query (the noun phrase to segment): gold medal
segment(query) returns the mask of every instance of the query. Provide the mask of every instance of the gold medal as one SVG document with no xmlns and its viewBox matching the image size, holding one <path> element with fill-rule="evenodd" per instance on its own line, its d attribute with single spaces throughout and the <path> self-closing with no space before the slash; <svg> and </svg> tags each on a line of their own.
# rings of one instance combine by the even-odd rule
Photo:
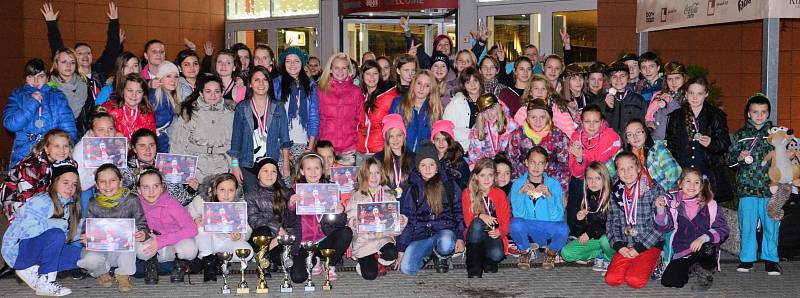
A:
<svg viewBox="0 0 800 298">
<path fill-rule="evenodd" d="M 395 191 L 397 195 L 397 198 L 400 198 L 402 195 L 402 188 L 398 187 L 397 188 L 396 186 Z"/>
<path fill-rule="evenodd" d="M 625 235 L 632 237 L 636 236 L 637 233 L 633 226 L 629 226 L 631 225 L 625 227 Z"/>
</svg>

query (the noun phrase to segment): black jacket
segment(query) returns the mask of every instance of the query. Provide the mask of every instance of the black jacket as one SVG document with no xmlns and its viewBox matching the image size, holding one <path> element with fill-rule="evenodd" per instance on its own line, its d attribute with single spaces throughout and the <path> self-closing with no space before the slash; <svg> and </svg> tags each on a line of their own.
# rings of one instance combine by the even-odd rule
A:
<svg viewBox="0 0 800 298">
<path fill-rule="evenodd" d="M 116 59 L 122 51 L 119 35 L 120 30 L 119 19 L 109 20 L 108 26 L 106 44 L 102 54 L 97 58 L 92 66 L 92 80 L 99 84 L 99 88 L 103 88 L 105 80 L 113 69 Z M 58 50 L 65 48 L 60 32 L 57 21 L 47 21 L 48 39 L 52 57 Z"/>
<path fill-rule="evenodd" d="M 600 237 L 606 234 L 606 228 L 607 210 L 605 211 L 601 210 L 595 213 L 591 212 L 598 209 L 599 199 L 596 194 L 593 196 L 589 193 L 590 198 L 588 201 L 588 210 L 590 211 L 584 219 L 576 222 L 574 228 L 574 235 L 581 235 L 585 233 L 592 239 L 600 239 Z"/>
<path fill-rule="evenodd" d="M 272 235 L 278 235 L 279 228 L 283 227 L 287 234 L 294 235 L 300 240 L 301 224 L 298 216 L 287 208 L 285 208 L 281 219 L 279 220 L 273 212 L 273 200 L 275 193 L 274 189 L 270 187 L 262 187 L 257 184 L 248 188 L 244 195 L 244 200 L 247 204 L 248 223 L 253 230 L 264 227 L 268 227 Z M 299 241 L 295 241 L 292 246 L 292 254 L 297 253 L 299 248 Z M 287 204 L 289 199 L 293 193 L 293 190 L 285 190 L 285 199 Z"/>
<path fill-rule="evenodd" d="M 615 96 L 625 96 L 621 100 L 617 100 L 612 108 L 607 105 L 604 96 L 601 104 L 606 120 L 611 128 L 613 128 L 618 135 L 623 136 L 627 122 L 633 119 L 639 119 L 644 120 L 647 109 L 647 102 L 645 102 L 642 96 L 631 91 L 625 91 L 628 92 L 621 95 L 619 93 Z"/>
</svg>

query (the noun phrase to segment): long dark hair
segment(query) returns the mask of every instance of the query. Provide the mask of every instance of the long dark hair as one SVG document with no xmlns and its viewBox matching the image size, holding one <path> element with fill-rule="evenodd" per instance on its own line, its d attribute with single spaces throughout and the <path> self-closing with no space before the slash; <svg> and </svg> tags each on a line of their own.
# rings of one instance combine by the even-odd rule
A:
<svg viewBox="0 0 800 298">
<path fill-rule="evenodd" d="M 221 173 L 214 177 L 213 181 L 211 183 L 211 188 L 209 189 L 211 202 L 220 202 L 216 193 L 216 189 L 222 182 L 229 181 L 233 181 L 237 190 L 239 189 L 239 183 L 237 179 L 233 174 L 229 173 Z"/>
<path fill-rule="evenodd" d="M 183 103 L 181 103 L 178 115 L 186 121 L 191 121 L 194 111 L 198 110 L 197 106 L 197 102 L 202 95 L 202 91 L 207 83 L 215 82 L 219 84 L 221 91 L 223 87 L 222 79 L 215 75 L 210 75 L 201 78 L 197 87 L 187 98 Z"/>
<path fill-rule="evenodd" d="M 126 74 L 124 73 L 127 62 L 132 59 L 136 59 L 139 64 L 139 70 L 141 70 L 142 64 L 141 59 L 133 53 L 127 51 L 122 53 L 117 57 L 115 62 L 112 76 L 113 80 L 111 80 L 112 86 L 116 92 L 116 87 L 120 85 L 124 85 L 126 78 Z"/>
<path fill-rule="evenodd" d="M 381 87 L 385 84 L 383 79 L 381 75 L 381 69 L 379 64 L 374 60 L 366 60 L 363 64 L 360 70 L 360 75 L 362 79 L 360 85 L 362 92 L 367 95 L 364 105 L 364 113 L 368 114 L 370 111 L 374 110 L 377 106 L 377 98 L 380 92 Z M 368 89 L 363 79 L 364 73 L 371 69 L 376 69 L 378 72 L 378 80 L 376 89 L 371 93 L 368 94 Z"/>
<path fill-rule="evenodd" d="M 280 102 L 287 103 L 291 94 L 291 84 L 295 82 L 294 78 L 288 73 L 285 67 L 281 63 L 281 76 L 282 76 L 280 89 L 281 93 Z M 298 75 L 299 86 L 303 91 L 307 95 L 309 95 L 311 87 L 311 81 L 302 68 Z"/>
<path fill-rule="evenodd" d="M 250 48 L 246 44 L 242 43 L 235 43 L 230 49 L 235 55 L 237 60 L 239 60 L 240 65 L 240 77 L 244 80 L 249 79 L 249 76 L 254 67 L 253 62 L 253 54 Z M 238 50 L 246 50 L 248 54 L 248 60 L 249 58 L 248 66 L 246 69 L 242 66 L 238 56 Z"/>
<path fill-rule="evenodd" d="M 650 131 L 641 119 L 635 118 L 630 120 L 625 124 L 625 131 L 629 125 L 637 123 L 641 125 L 643 129 L 645 136 L 645 142 L 643 146 L 643 155 L 645 159 L 645 163 L 646 165 L 647 156 L 650 149 L 654 147 L 655 144 L 653 139 L 652 139 Z M 624 141 L 625 145 L 624 146 L 624 150 L 633 151 L 634 148 L 628 143 L 627 133 L 623 133 L 622 137 Z"/>
<path fill-rule="evenodd" d="M 461 163 L 466 163 L 464 158 L 465 152 L 463 148 L 459 142 L 454 141 L 453 137 L 447 133 L 441 132 L 439 133 L 446 137 L 445 138 L 448 146 L 444 155 L 443 154 L 443 159 L 449 162 L 455 166 L 460 166 Z"/>
<path fill-rule="evenodd" d="M 275 101 L 274 90 L 274 83 L 272 79 L 268 70 L 263 66 L 256 66 L 252 68 L 249 79 L 252 80 L 253 76 L 256 72 L 262 73 L 266 79 L 268 85 L 268 89 L 267 96 L 269 102 Z M 250 99 L 253 97 L 253 88 L 247 88 L 245 98 Z M 247 86 L 252 86 L 251 82 L 247 82 Z"/>
</svg>

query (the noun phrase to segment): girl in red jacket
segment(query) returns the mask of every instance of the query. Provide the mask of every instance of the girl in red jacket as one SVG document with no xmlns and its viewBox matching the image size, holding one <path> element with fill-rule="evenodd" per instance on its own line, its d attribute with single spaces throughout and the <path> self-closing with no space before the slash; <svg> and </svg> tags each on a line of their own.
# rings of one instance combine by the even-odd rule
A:
<svg viewBox="0 0 800 298">
<path fill-rule="evenodd" d="M 497 264 L 504 258 L 508 248 L 508 237 L 510 218 L 510 206 L 505 194 L 502 190 L 494 186 L 495 166 L 494 161 L 488 158 L 483 158 L 478 161 L 473 169 L 468 188 L 463 191 L 461 201 L 465 224 L 468 228 L 466 232 L 466 262 L 468 278 L 481 277 L 483 272 L 496 273 L 498 269 Z"/>
<path fill-rule="evenodd" d="M 148 86 L 146 81 L 137 73 L 131 73 L 126 76 L 124 85 L 116 86 L 116 97 L 102 105 L 106 110 L 114 119 L 117 131 L 124 136 L 130 142 L 131 135 L 140 128 L 145 128 L 156 132 L 154 111 L 147 99 Z"/>
<path fill-rule="evenodd" d="M 356 146 L 360 161 L 383 149 L 382 118 L 388 114 L 394 98 L 398 96 L 396 88 L 392 88 L 392 84 L 383 80 L 381 76 L 381 68 L 377 61 L 365 61 L 361 69 L 361 86 L 362 92 L 365 96 L 365 101 L 361 109 L 357 131 L 358 140 Z"/>
<path fill-rule="evenodd" d="M 355 108 L 363 104 L 364 96 L 358 86 L 353 84 L 353 78 L 355 74 L 348 55 L 344 53 L 336 53 L 330 57 L 321 77 L 317 91 L 320 113 L 320 122 L 319 139 L 329 140 L 333 143 L 335 151 L 339 153 L 339 162 L 346 166 L 355 165 L 355 153 L 357 137 L 357 128 L 359 121 L 360 110 Z"/>
</svg>

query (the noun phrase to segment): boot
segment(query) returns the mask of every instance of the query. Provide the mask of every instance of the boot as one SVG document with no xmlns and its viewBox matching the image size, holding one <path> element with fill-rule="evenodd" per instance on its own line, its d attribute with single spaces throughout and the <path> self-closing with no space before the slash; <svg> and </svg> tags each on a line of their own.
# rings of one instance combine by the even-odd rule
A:
<svg viewBox="0 0 800 298">
<path fill-rule="evenodd" d="M 133 285 L 130 280 L 130 277 L 127 275 L 116 275 L 115 278 L 117 280 L 118 286 L 118 290 L 123 293 L 131 291 L 133 287 Z"/>
<path fill-rule="evenodd" d="M 497 273 L 498 271 L 498 263 L 490 261 L 487 261 L 484 265 L 484 269 L 483 267 L 484 272 L 489 273 Z"/>
<path fill-rule="evenodd" d="M 96 278 L 96 280 L 98 285 L 105 288 L 111 287 L 113 282 L 113 278 L 111 277 L 109 273 L 105 273 Z"/>
<path fill-rule="evenodd" d="M 479 245 L 469 245 L 469 246 L 465 253 L 465 263 L 467 270 L 468 278 L 481 278 L 483 273 L 484 261 L 481 255 L 481 249 L 479 249 Z"/>
<path fill-rule="evenodd" d="M 531 265 L 530 264 L 531 252 L 530 248 L 529 250 L 521 251 L 520 252 L 518 260 L 518 268 L 521 269 L 530 269 Z"/>
<path fill-rule="evenodd" d="M 179 259 L 176 257 L 172 271 L 170 275 L 170 282 L 173 283 L 180 283 L 184 282 L 184 276 L 186 268 L 186 261 L 181 259 Z"/>
<path fill-rule="evenodd" d="M 712 285 L 713 281 L 713 271 L 702 268 L 699 263 L 695 263 L 693 266 L 695 274 L 697 278 L 697 283 L 691 287 L 693 291 L 703 292 L 709 290 Z"/>
<path fill-rule="evenodd" d="M 545 252 L 545 258 L 542 264 L 542 268 L 547 270 L 552 269 L 555 267 L 555 263 L 557 254 L 558 253 L 554 251 L 548 248 L 547 248 Z"/>
<path fill-rule="evenodd" d="M 440 257 L 436 256 L 433 260 L 434 260 L 434 265 L 437 273 L 447 273 L 449 270 L 449 258 L 445 257 Z"/>
<path fill-rule="evenodd" d="M 144 278 L 145 284 L 151 285 L 152 284 L 158 284 L 158 275 L 159 265 L 158 261 L 157 256 L 153 256 L 153 257 L 144 262 Z"/>
<path fill-rule="evenodd" d="M 217 260 L 216 256 L 212 255 L 208 255 L 210 256 L 203 257 L 202 262 L 204 266 L 203 269 L 204 275 L 203 280 L 204 282 L 213 281 L 217 282 L 217 272 L 219 268 L 214 260 Z"/>
</svg>

